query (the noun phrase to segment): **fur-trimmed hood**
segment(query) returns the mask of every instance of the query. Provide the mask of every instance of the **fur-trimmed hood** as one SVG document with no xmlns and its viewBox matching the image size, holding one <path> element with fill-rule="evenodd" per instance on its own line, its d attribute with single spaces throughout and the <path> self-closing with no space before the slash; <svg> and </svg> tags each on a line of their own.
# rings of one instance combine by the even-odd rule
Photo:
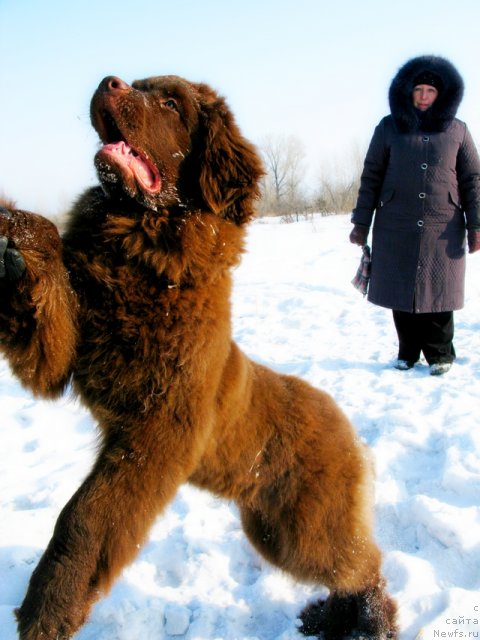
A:
<svg viewBox="0 0 480 640">
<path fill-rule="evenodd" d="M 463 80 L 456 68 L 447 59 L 437 56 L 429 55 L 414 58 L 410 60 L 401 67 L 392 82 L 389 91 L 389 102 L 392 116 L 398 131 L 402 133 L 412 132 L 419 129 L 429 132 L 438 132 L 445 131 L 455 116 L 463 96 L 464 88 Z M 441 78 L 442 87 L 437 98 L 433 104 L 425 113 L 421 114 L 414 108 L 412 100 L 412 92 L 415 85 L 415 79 L 421 73 L 426 71 L 435 74 Z"/>
</svg>

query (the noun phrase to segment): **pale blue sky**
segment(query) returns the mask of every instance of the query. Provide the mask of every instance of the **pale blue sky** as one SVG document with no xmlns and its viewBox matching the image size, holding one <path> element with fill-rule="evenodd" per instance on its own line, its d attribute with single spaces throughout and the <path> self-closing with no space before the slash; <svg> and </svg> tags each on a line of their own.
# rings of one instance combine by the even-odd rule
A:
<svg viewBox="0 0 480 640">
<path fill-rule="evenodd" d="M 466 93 L 458 115 L 468 123 L 476 141 L 480 145 L 480 2 L 476 0 L 349 0 L 168 0 L 0 0 L 0 191 L 16 200 L 20 206 L 56 214 L 84 187 L 95 182 L 92 160 L 98 142 L 89 122 L 89 101 L 94 90 L 104 75 L 117 75 L 127 81 L 152 75 L 175 74 L 210 84 L 226 97 L 244 134 L 257 144 L 267 134 L 294 135 L 305 144 L 311 183 L 326 162 L 342 164 L 356 145 L 364 149 L 377 122 L 388 111 L 387 90 L 393 75 L 409 57 L 432 53 L 450 58 L 465 79 Z"/>
</svg>

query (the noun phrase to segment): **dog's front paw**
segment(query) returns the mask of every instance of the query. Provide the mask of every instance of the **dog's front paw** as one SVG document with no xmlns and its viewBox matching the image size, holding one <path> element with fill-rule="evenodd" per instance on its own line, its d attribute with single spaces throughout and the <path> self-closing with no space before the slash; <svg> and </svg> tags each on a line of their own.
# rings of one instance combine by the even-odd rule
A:
<svg viewBox="0 0 480 640">
<path fill-rule="evenodd" d="M 0 282 L 4 279 L 14 281 L 19 280 L 25 272 L 34 277 L 44 272 L 49 271 L 52 260 L 59 259 L 61 252 L 61 242 L 56 226 L 46 218 L 37 214 L 17 209 L 12 206 L 5 206 L 5 203 L 0 203 Z"/>
<path fill-rule="evenodd" d="M 15 281 L 21 278 L 25 271 L 26 267 L 22 254 L 18 250 L 11 246 L 9 239 L 5 236 L 0 236 L 0 280 L 7 279 L 11 281 Z"/>
<path fill-rule="evenodd" d="M 49 618 L 44 620 L 35 620 L 23 611 L 23 607 L 17 608 L 14 612 L 18 622 L 19 640 L 70 640 L 73 636 L 73 632 L 67 631 L 64 624 Z"/>
</svg>

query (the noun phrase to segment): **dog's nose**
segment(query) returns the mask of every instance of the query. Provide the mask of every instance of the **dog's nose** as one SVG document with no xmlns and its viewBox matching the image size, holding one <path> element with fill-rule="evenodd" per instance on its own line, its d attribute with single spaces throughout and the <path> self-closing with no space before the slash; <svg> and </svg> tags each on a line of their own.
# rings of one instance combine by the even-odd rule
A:
<svg viewBox="0 0 480 640">
<path fill-rule="evenodd" d="M 131 88 L 126 82 L 115 76 L 106 76 L 102 81 L 99 86 L 99 90 L 112 93 L 128 90 Z"/>
</svg>

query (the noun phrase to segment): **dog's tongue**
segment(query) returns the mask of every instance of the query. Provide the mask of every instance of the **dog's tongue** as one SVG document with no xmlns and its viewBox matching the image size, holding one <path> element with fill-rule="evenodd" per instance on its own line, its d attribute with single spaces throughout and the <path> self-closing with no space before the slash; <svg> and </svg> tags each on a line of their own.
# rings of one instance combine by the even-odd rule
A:
<svg viewBox="0 0 480 640">
<path fill-rule="evenodd" d="M 156 190 L 160 187 L 158 173 L 152 165 L 138 154 L 124 141 L 104 145 L 103 152 L 113 157 L 119 163 L 126 167 L 133 172 L 138 181 L 145 187 L 150 190 Z"/>
</svg>

